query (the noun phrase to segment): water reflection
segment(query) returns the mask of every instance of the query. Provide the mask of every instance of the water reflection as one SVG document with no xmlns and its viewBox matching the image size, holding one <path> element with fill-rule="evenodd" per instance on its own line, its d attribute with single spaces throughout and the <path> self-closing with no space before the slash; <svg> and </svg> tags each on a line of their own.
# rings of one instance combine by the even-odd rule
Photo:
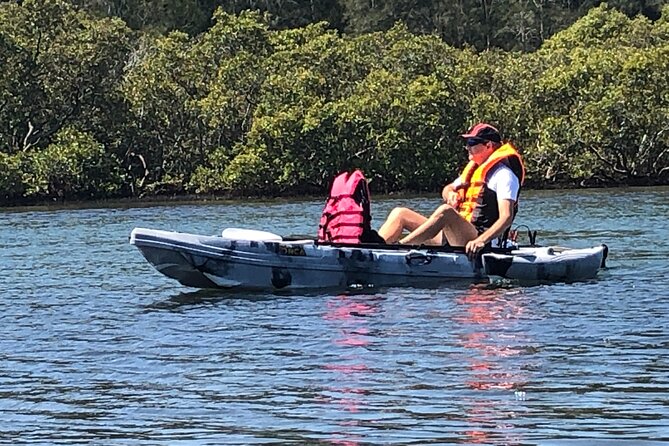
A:
<svg viewBox="0 0 669 446">
<path fill-rule="evenodd" d="M 497 289 L 490 289 L 480 286 L 474 286 L 455 301 L 464 309 L 454 317 L 454 321 L 466 327 L 460 339 L 464 347 L 474 353 L 468 360 L 469 366 L 473 373 L 467 384 L 471 388 L 482 390 L 496 389 L 511 390 L 523 384 L 522 377 L 517 371 L 508 371 L 503 367 L 510 362 L 503 360 L 523 353 L 517 346 L 519 341 L 527 341 L 525 333 L 512 332 L 508 330 L 518 320 L 522 318 L 524 310 L 518 299 L 513 298 L 520 292 Z"/>
<path fill-rule="evenodd" d="M 328 394 L 322 396 L 328 403 L 336 405 L 343 411 L 353 415 L 366 407 L 366 396 L 371 393 L 362 383 L 371 381 L 370 376 L 374 371 L 366 362 L 364 351 L 361 355 L 360 349 L 365 349 L 369 347 L 372 339 L 370 335 L 369 320 L 379 313 L 379 306 L 382 298 L 375 296 L 366 296 L 342 294 L 328 300 L 323 318 L 332 328 L 332 333 L 337 335 L 331 340 L 341 353 L 336 357 L 336 362 L 325 364 L 324 368 L 333 374 L 332 385 L 327 390 Z M 331 443 L 336 445 L 351 446 L 358 445 L 363 438 L 353 432 L 359 423 L 354 417 L 346 417 L 339 423 L 341 430 L 335 438 L 330 439 Z"/>
<path fill-rule="evenodd" d="M 185 309 L 189 309 L 207 306 L 214 306 L 220 302 L 236 300 L 251 301 L 265 301 L 285 297 L 285 295 L 279 294 L 273 294 L 265 292 L 259 292 L 218 289 L 202 289 L 194 291 L 184 291 L 178 292 L 166 299 L 155 301 L 145 305 L 145 312 L 158 311 L 166 311 L 179 312 Z"/>
<path fill-rule="evenodd" d="M 523 292 L 512 289 L 493 289 L 483 286 L 472 286 L 460 291 L 449 290 L 435 292 L 436 300 L 431 304 L 448 308 L 440 324 L 434 324 L 434 316 L 441 312 L 433 311 L 404 326 L 393 320 L 391 329 L 386 325 L 392 317 L 413 318 L 415 308 L 424 308 L 426 302 L 415 303 L 407 299 L 389 302 L 395 309 L 383 309 L 388 296 L 339 295 L 328 298 L 323 318 L 332 336 L 330 341 L 335 352 L 323 367 L 332 377 L 318 399 L 335 411 L 334 421 L 338 427 L 330 440 L 332 444 L 356 445 L 370 440 L 368 427 L 384 425 L 391 430 L 397 425 L 418 426 L 433 418 L 435 430 L 449 429 L 448 437 L 471 444 L 523 444 L 526 440 L 522 426 L 517 425 L 518 414 L 526 411 L 524 392 L 532 368 L 527 366 L 535 352 L 525 323 L 533 321 Z M 387 356 L 389 347 L 397 354 L 398 346 L 416 344 L 416 338 L 440 339 L 440 343 L 414 351 L 414 359 L 402 365 L 406 380 L 391 384 L 387 379 L 387 370 L 377 369 L 379 354 Z M 401 406 L 385 406 L 385 416 L 374 417 L 378 392 L 392 392 Z M 426 400 L 443 409 L 426 418 L 423 408 Z M 448 381 L 433 382 L 428 378 L 441 371 L 447 371 Z M 453 399 L 452 392 L 454 385 L 460 397 Z M 414 324 L 421 319 L 425 322 L 421 327 Z"/>
<path fill-rule="evenodd" d="M 184 292 L 179 292 L 168 298 L 156 301 L 146 304 L 144 308 L 147 312 L 154 311 L 180 311 L 184 308 L 193 307 L 197 307 L 205 305 L 212 305 L 221 300 L 226 298 L 228 296 L 223 296 L 215 290 L 196 290 L 198 291 Z"/>
<path fill-rule="evenodd" d="M 467 399 L 465 419 L 470 426 L 464 433 L 469 442 L 476 444 L 489 443 L 520 444 L 523 440 L 515 425 L 515 413 L 506 401 L 511 400 L 509 393 L 514 392 L 514 400 L 526 400 L 523 388 L 527 382 L 528 378 L 523 365 L 529 338 L 521 322 L 525 316 L 526 309 L 523 304 L 522 292 L 476 285 L 456 298 L 457 310 L 452 321 L 460 327 L 458 341 L 463 349 L 468 370 L 463 378 L 465 386 L 473 391 Z"/>
</svg>

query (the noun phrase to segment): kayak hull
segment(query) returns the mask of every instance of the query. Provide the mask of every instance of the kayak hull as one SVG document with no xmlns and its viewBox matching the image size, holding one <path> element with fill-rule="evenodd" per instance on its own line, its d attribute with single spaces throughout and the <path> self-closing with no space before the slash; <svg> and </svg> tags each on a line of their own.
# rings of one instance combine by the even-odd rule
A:
<svg viewBox="0 0 669 446">
<path fill-rule="evenodd" d="M 592 279 L 603 265 L 609 249 L 603 245 L 597 247 L 581 249 L 573 249 L 558 247 L 521 248 L 508 254 L 492 253 L 483 255 L 483 273 L 489 277 L 507 278 L 524 282 L 572 282 Z"/>
<path fill-rule="evenodd" d="M 586 250 L 568 250 L 550 254 L 546 247 L 542 253 L 525 249 L 522 253 L 508 250 L 494 254 L 498 256 L 508 255 L 510 259 L 501 257 L 486 261 L 486 254 L 478 261 L 470 261 L 464 253 L 436 249 L 389 246 L 338 246 L 317 244 L 312 240 L 280 241 L 276 239 L 262 240 L 244 240 L 139 228 L 134 228 L 129 240 L 158 271 L 186 286 L 198 288 L 229 288 L 255 290 L 283 290 L 361 287 L 422 286 L 438 285 L 456 281 L 479 282 L 498 276 L 513 279 L 542 280 L 547 277 L 562 281 L 585 280 L 595 276 L 603 260 L 603 249 L 599 247 Z M 544 269 L 532 263 L 532 255 L 543 260 Z M 569 258 L 567 262 L 555 262 L 555 256 Z M 534 272 L 547 269 L 551 274 Z"/>
</svg>

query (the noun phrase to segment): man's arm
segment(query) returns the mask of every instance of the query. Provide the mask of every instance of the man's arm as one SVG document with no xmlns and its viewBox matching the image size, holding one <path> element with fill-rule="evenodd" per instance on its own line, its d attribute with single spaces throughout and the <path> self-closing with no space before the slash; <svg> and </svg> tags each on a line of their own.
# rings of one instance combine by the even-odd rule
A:
<svg viewBox="0 0 669 446">
<path fill-rule="evenodd" d="M 460 202 L 460 196 L 456 190 L 457 185 L 455 181 L 448 184 L 443 188 L 442 193 L 442 197 L 445 202 L 454 208 L 458 209 Z"/>
</svg>

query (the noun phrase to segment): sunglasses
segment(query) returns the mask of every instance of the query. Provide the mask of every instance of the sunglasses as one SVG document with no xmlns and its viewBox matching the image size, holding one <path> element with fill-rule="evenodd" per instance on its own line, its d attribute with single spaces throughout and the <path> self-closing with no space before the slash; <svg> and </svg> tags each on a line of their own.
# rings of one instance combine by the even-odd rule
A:
<svg viewBox="0 0 669 446">
<path fill-rule="evenodd" d="M 475 146 L 479 144 L 487 143 L 487 141 L 483 139 L 477 138 L 468 138 L 466 141 L 466 145 L 467 147 L 471 147 Z"/>
</svg>

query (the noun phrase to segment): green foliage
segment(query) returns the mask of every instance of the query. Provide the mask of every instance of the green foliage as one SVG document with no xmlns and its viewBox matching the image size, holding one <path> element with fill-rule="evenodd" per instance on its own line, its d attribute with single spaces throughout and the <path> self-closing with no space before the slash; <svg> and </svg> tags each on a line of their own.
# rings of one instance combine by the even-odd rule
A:
<svg viewBox="0 0 669 446">
<path fill-rule="evenodd" d="M 65 128 L 57 134 L 54 143 L 43 150 L 32 154 L 28 160 L 24 180 L 27 188 L 26 193 L 28 197 L 47 198 L 102 198 L 117 195 L 121 187 L 122 179 L 118 162 L 104 150 L 103 146 L 96 141 L 89 135 L 71 128 Z"/>
<path fill-rule="evenodd" d="M 648 19 L 641 17 L 632 20 L 617 10 L 609 7 L 604 3 L 598 7 L 591 9 L 586 16 L 577 21 L 574 25 L 558 33 L 543 44 L 541 52 L 546 55 L 565 50 L 569 51 L 578 48 L 604 48 L 612 50 L 620 46 L 643 47 L 661 42 L 652 33 L 652 24 Z"/>
<path fill-rule="evenodd" d="M 217 23 L 205 34 L 193 40 L 183 33 L 173 32 L 166 36 L 142 41 L 123 85 L 123 91 L 133 117 L 134 133 L 133 156 L 141 158 L 146 165 L 141 177 L 135 175 L 135 188 L 140 189 L 166 177 L 172 178 L 173 189 L 182 190 L 189 184 L 189 177 L 198 167 L 211 165 L 208 154 L 214 147 L 231 149 L 243 136 L 248 129 L 264 74 L 260 66 L 264 55 L 270 48 L 267 36 L 268 31 L 259 14 L 249 13 L 233 16 L 220 11 L 215 16 Z M 197 180 L 192 186 L 200 190 Z"/>
<path fill-rule="evenodd" d="M 116 1 L 94 0 L 70 0 L 71 3 L 99 17 L 109 16 L 118 17 L 124 20 L 130 28 L 153 33 L 161 33 L 176 30 L 192 33 L 200 32 L 207 27 L 212 10 L 207 7 L 203 7 L 201 0 L 132 0 Z"/>
<path fill-rule="evenodd" d="M 591 56 L 590 69 L 599 75 L 589 81 L 587 90 L 583 95 L 587 100 L 579 109 L 580 118 L 571 128 L 573 147 L 578 150 L 576 159 L 584 176 L 599 176 L 608 181 L 654 177 L 669 164 L 669 159 L 667 155 L 669 123 L 669 84 L 667 77 L 669 45 L 651 50 L 632 51 L 625 57 L 619 51 L 616 58 L 610 53 Z M 613 71 L 619 74 L 613 78 L 605 76 Z M 570 176 L 575 177 L 578 172 L 571 171 Z"/>
<path fill-rule="evenodd" d="M 460 0 L 456 2 L 449 0 L 434 0 L 421 2 L 406 0 L 363 1 L 357 0 L 141 0 L 108 1 L 95 0 L 70 0 L 71 3 L 98 16 L 120 17 L 133 29 L 153 34 L 181 31 L 193 36 L 205 32 L 211 27 L 213 14 L 219 8 L 228 13 L 237 15 L 246 10 L 257 10 L 267 15 L 267 22 L 273 30 L 293 29 L 319 22 L 327 22 L 329 28 L 352 35 L 358 35 L 389 30 L 399 21 L 405 23 L 411 33 L 436 36 L 454 47 L 474 47 L 480 50 L 495 48 L 514 50 L 532 51 L 557 32 L 568 27 L 600 2 L 591 0 Z M 609 5 L 630 17 L 641 15 L 655 21 L 668 0 L 609 0 Z"/>
<path fill-rule="evenodd" d="M 226 168 L 221 178 L 223 187 L 233 195 L 257 195 L 259 190 L 266 194 L 270 194 L 276 190 L 273 186 L 271 179 L 273 170 L 267 161 L 267 156 L 265 148 L 259 147 L 257 148 L 252 148 L 234 158 Z"/>
<path fill-rule="evenodd" d="M 90 132 L 106 143 L 113 144 L 114 131 L 118 126 L 118 96 L 115 90 L 122 73 L 132 34 L 119 19 L 95 20 L 60 0 L 26 0 L 19 5 L 13 2 L 0 4 L 0 51 L 2 55 L 3 72 L 0 76 L 1 98 L 0 106 L 0 150 L 13 153 L 46 147 L 57 132 L 69 125 L 75 125 Z"/>
<path fill-rule="evenodd" d="M 578 181 L 584 184 L 600 181 L 605 183 L 622 181 L 634 184 L 652 178 L 660 182 L 668 174 L 667 141 L 667 111 L 669 86 L 667 82 L 666 40 L 658 38 L 665 31 L 656 29 L 645 19 L 632 20 L 603 6 L 594 10 L 571 28 L 555 36 L 539 53 L 535 63 L 538 68 L 536 87 L 529 96 L 531 107 L 535 112 L 531 126 L 535 129 L 530 136 L 535 147 L 529 152 L 528 163 L 533 179 L 541 181 Z"/>
<path fill-rule="evenodd" d="M 406 79 L 397 74 L 381 70 L 372 73 L 359 85 L 357 91 L 338 106 L 341 134 L 349 135 L 342 143 L 348 144 L 350 153 L 365 167 L 369 176 L 374 179 L 376 188 L 383 190 L 432 190 L 444 185 L 445 178 L 453 177 L 457 165 L 462 163 L 464 152 L 453 147 L 453 138 L 463 126 L 460 114 L 455 112 L 463 107 L 448 80 L 437 75 L 419 76 Z M 351 161 L 350 155 L 344 160 Z"/>
<path fill-rule="evenodd" d="M 338 0 L 293 0 L 289 2 L 281 0 L 265 0 L 261 2 L 254 0 L 211 0 L 203 2 L 220 8 L 230 13 L 238 14 L 245 10 L 258 10 L 267 13 L 270 25 L 275 29 L 288 29 L 306 26 L 313 23 L 324 21 L 331 23 L 335 27 L 339 27 L 342 19 L 341 14 L 342 6 Z"/>
<path fill-rule="evenodd" d="M 381 26 L 385 31 L 343 36 L 323 22 L 285 30 L 271 8 L 293 8 L 280 2 L 265 2 L 264 13 L 247 11 L 236 15 L 219 8 L 213 15 L 214 22 L 196 37 L 178 30 L 161 36 L 155 29 L 188 28 L 161 23 L 150 32 L 134 33 L 119 19 L 99 19 L 62 0 L 31 0 L 0 3 L 0 188 L 0 196 L 7 200 L 99 197 L 193 192 L 250 195 L 323 193 L 335 175 L 343 169 L 361 168 L 372 181 L 373 191 L 436 191 L 455 177 L 466 159 L 459 134 L 477 120 L 495 123 L 525 156 L 530 184 L 538 187 L 556 184 L 669 183 L 669 45 L 669 6 L 655 22 L 643 17 L 632 18 L 605 4 L 592 9 L 572 26 L 552 36 L 535 52 L 512 52 L 494 48 L 514 36 L 520 40 L 507 48 L 531 49 L 590 6 L 587 2 L 512 2 L 507 0 L 461 3 L 463 10 L 441 1 L 421 6 L 402 0 L 370 4 L 342 2 L 347 13 L 363 14 L 350 27 Z M 438 35 L 415 34 L 418 26 L 423 34 L 436 27 L 463 45 L 470 43 L 487 51 L 449 46 Z M 324 0 L 303 16 L 321 17 Z M 126 5 L 151 9 L 158 5 L 149 0 Z M 495 17 L 509 13 L 513 17 L 502 24 Z M 394 21 L 399 12 L 405 23 Z"/>
<path fill-rule="evenodd" d="M 404 0 L 390 0 L 371 2 L 363 2 L 356 0 L 342 0 L 346 30 L 353 34 L 390 29 L 396 21 L 405 22 L 412 33 L 436 35 L 455 47 L 473 47 L 479 50 L 497 48 L 507 50 L 519 50 L 530 51 L 539 47 L 544 41 L 557 32 L 568 27 L 592 7 L 601 2 L 586 1 L 523 0 L 461 0 L 457 2 L 442 0 L 419 2 Z M 644 1 L 620 0 L 614 5 L 631 16 L 641 13 L 654 20 L 658 18 L 661 5 L 666 4 L 665 0 Z"/>
<path fill-rule="evenodd" d="M 231 161 L 231 158 L 229 154 L 230 150 L 226 148 L 219 148 L 211 151 L 208 155 L 208 161 L 207 165 L 203 165 L 197 166 L 189 181 L 187 188 L 196 193 L 206 193 L 219 192 L 226 189 L 226 183 L 224 182 L 222 173 Z"/>
<path fill-rule="evenodd" d="M 451 141 L 443 136 L 462 128 L 462 115 L 453 113 L 464 108 L 448 76 L 456 51 L 434 38 L 413 36 L 401 25 L 385 33 L 343 40 L 322 26 L 306 27 L 301 34 L 295 30 L 279 34 L 274 41 L 277 50 L 268 60 L 267 77 L 262 87 L 263 93 L 245 142 L 234 160 L 234 166 L 246 158 L 274 167 L 270 172 L 262 168 L 253 182 L 269 191 L 290 192 L 323 190 L 338 171 L 353 167 L 363 167 L 379 190 L 415 189 L 422 190 L 443 186 L 445 174 L 453 173 L 464 153 L 453 156 Z M 439 73 L 430 74 L 442 66 L 446 67 Z"/>
<path fill-rule="evenodd" d="M 25 192 L 25 188 L 22 178 L 23 174 L 20 157 L 15 155 L 13 156 L 0 152 L 0 197 L 9 202 L 20 199 Z"/>
</svg>

